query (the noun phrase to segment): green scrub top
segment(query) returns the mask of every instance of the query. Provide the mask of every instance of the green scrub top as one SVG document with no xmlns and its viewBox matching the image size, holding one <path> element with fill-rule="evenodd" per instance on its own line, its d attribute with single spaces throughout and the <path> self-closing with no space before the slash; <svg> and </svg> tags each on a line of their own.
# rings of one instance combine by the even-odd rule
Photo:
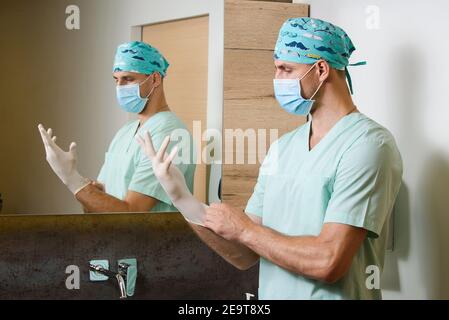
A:
<svg viewBox="0 0 449 320">
<path fill-rule="evenodd" d="M 157 113 L 151 117 L 138 129 L 139 120 L 130 121 L 123 127 L 119 130 L 113 139 L 105 156 L 105 161 L 101 169 L 97 180 L 105 185 L 105 192 L 123 201 L 129 191 L 134 191 L 157 199 L 160 201 L 152 208 L 151 212 L 177 212 L 170 199 L 158 181 L 154 174 L 151 162 L 142 150 L 136 139 L 136 133 L 142 135 L 146 131 L 150 132 L 155 150 L 159 149 L 165 137 L 172 134 L 174 130 L 179 129 L 183 130 L 180 134 L 176 134 L 177 137 L 184 137 L 178 141 L 171 141 L 168 147 L 168 153 L 177 143 L 181 143 L 180 149 L 191 151 L 187 158 L 181 154 L 181 158 L 189 160 L 176 164 L 184 175 L 189 190 L 193 193 L 194 174 L 196 166 L 193 140 L 191 135 L 184 124 L 173 112 L 167 111 Z M 185 133 L 189 133 L 187 138 Z"/>
<path fill-rule="evenodd" d="M 337 223 L 350 225 L 368 230 L 368 234 L 354 258 L 349 272 L 333 285 L 310 279 L 288 271 L 263 258 L 260 261 L 259 286 L 259 299 L 382 299 L 381 289 L 368 289 L 366 283 L 373 269 L 368 266 L 376 266 L 382 271 L 386 247 L 389 217 L 392 211 L 402 180 L 402 160 L 394 139 L 389 131 L 363 114 L 353 113 L 339 120 L 313 149 L 309 151 L 309 138 L 312 119 L 305 124 L 281 137 L 270 148 L 262 164 L 254 191 L 246 206 L 245 212 L 261 217 L 263 225 L 289 236 L 318 236 L 324 223 Z"/>
</svg>

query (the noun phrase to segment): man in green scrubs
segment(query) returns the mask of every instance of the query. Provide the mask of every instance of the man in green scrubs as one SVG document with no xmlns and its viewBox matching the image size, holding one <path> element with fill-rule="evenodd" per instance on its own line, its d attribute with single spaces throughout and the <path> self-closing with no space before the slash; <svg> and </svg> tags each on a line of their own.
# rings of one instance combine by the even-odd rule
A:
<svg viewBox="0 0 449 320">
<path fill-rule="evenodd" d="M 193 140 L 185 125 L 170 109 L 165 98 L 163 82 L 169 64 L 157 49 L 143 42 L 134 41 L 120 45 L 117 49 L 113 69 L 113 77 L 116 83 L 117 99 L 120 106 L 124 111 L 138 115 L 137 119 L 130 121 L 118 131 L 113 139 L 105 156 L 105 160 L 96 182 L 83 177 L 76 170 L 76 144 L 71 145 L 69 152 L 62 151 L 55 143 L 51 129 L 45 130 L 41 124 L 39 128 L 46 149 L 48 162 L 55 172 L 75 195 L 77 200 L 83 205 L 85 212 L 139 212 L 151 211 L 156 212 L 177 211 L 164 190 L 155 177 L 151 162 L 142 152 L 137 142 L 136 136 L 148 131 L 152 134 L 155 145 L 160 146 L 166 136 L 174 134 L 181 139 L 180 145 L 184 154 L 181 163 L 177 164 L 186 179 L 189 190 L 193 193 L 193 186 L 195 167 Z M 176 141 L 169 145 L 169 150 L 173 147 Z"/>
<path fill-rule="evenodd" d="M 247 269 L 260 261 L 259 299 L 381 299 L 381 290 L 376 284 L 383 267 L 389 220 L 402 180 L 402 160 L 393 136 L 389 131 L 359 111 L 352 101 L 352 84 L 347 70 L 348 60 L 355 48 L 348 36 L 341 28 L 317 19 L 295 18 L 286 21 L 280 31 L 274 54 L 274 62 L 276 70 L 274 85 L 275 95 L 282 108 L 295 115 L 311 115 L 307 123 L 284 135 L 272 145 L 261 167 L 256 185 L 244 211 L 225 204 L 213 204 L 205 211 L 204 227 L 192 225 L 197 234 L 214 250 L 239 269 Z"/>
</svg>

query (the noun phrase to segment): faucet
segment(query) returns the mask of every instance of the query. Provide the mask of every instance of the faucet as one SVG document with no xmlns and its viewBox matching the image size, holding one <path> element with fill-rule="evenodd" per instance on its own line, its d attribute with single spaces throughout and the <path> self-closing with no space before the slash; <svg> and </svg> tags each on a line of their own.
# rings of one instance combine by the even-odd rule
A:
<svg viewBox="0 0 449 320">
<path fill-rule="evenodd" d="M 127 270 L 130 265 L 125 263 L 120 263 L 119 266 L 119 271 L 116 273 L 102 267 L 103 266 L 97 265 L 89 264 L 89 269 L 93 271 L 97 272 L 106 276 L 109 278 L 114 278 L 117 280 L 120 291 L 120 299 L 124 299 L 127 298 L 126 284 Z"/>
<path fill-rule="evenodd" d="M 123 262 L 120 262 L 118 266 L 118 272 L 116 276 L 119 286 L 121 293 L 121 298 L 122 298 L 126 298 L 128 294 L 127 289 L 128 286 L 127 283 L 125 285 L 125 281 L 128 282 L 128 269 L 131 265 L 127 263 Z M 123 297 L 123 293 L 125 296 Z"/>
</svg>

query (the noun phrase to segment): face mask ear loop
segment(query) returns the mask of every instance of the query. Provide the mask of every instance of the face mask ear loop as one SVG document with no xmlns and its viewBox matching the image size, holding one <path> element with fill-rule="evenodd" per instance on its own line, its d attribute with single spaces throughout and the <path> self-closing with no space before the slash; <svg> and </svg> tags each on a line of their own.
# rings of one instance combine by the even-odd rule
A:
<svg viewBox="0 0 449 320">
<path fill-rule="evenodd" d="M 144 84 L 151 76 L 151 73 L 144 81 L 139 84 L 140 85 Z"/>
<path fill-rule="evenodd" d="M 154 86 L 150 91 L 150 92 L 145 99 L 148 99 L 151 95 L 153 92 L 155 88 Z"/>
<path fill-rule="evenodd" d="M 150 91 L 150 93 L 144 98 L 146 99 L 150 98 L 149 97 L 153 92 L 155 88 L 154 85 L 153 87 Z M 139 85 L 139 92 L 140 90 L 140 86 L 146 82 L 151 76 L 151 75 L 146 78 L 148 79 L 146 79 L 141 83 Z"/>
<path fill-rule="evenodd" d="M 314 64 L 299 80 L 299 82 L 302 80 L 314 69 L 318 62 Z M 321 82 L 317 89 L 310 99 L 307 100 L 312 100 L 318 92 L 324 82 L 325 81 Z"/>
<path fill-rule="evenodd" d="M 303 80 L 315 67 L 317 64 L 316 62 L 303 76 L 299 79 L 299 81 Z"/>
<path fill-rule="evenodd" d="M 313 100 L 313 99 L 320 89 L 324 83 L 324 81 L 322 81 L 315 92 L 309 100 Z"/>
</svg>

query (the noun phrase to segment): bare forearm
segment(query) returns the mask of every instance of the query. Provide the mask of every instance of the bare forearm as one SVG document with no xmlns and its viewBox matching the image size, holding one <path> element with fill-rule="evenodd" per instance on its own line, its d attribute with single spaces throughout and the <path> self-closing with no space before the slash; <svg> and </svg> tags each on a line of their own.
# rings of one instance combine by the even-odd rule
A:
<svg viewBox="0 0 449 320">
<path fill-rule="evenodd" d="M 326 281 L 329 275 L 329 271 L 332 267 L 333 257 L 332 247 L 326 242 L 321 241 L 318 237 L 312 236 L 287 236 L 261 225 L 254 224 L 241 236 L 240 242 L 262 257 L 285 269 L 309 278 Z"/>
<path fill-rule="evenodd" d="M 100 190 L 96 186 L 88 185 L 76 194 L 76 198 L 82 205 L 85 212 L 93 213 L 110 212 L 129 212 L 129 205 L 125 202 L 106 193 Z"/>
<path fill-rule="evenodd" d="M 248 269 L 259 261 L 259 256 L 247 247 L 237 242 L 229 241 L 221 237 L 210 230 L 204 227 L 190 223 L 190 225 L 199 238 L 204 242 L 213 250 L 229 263 L 233 265 L 240 270 L 244 270 Z"/>
</svg>

